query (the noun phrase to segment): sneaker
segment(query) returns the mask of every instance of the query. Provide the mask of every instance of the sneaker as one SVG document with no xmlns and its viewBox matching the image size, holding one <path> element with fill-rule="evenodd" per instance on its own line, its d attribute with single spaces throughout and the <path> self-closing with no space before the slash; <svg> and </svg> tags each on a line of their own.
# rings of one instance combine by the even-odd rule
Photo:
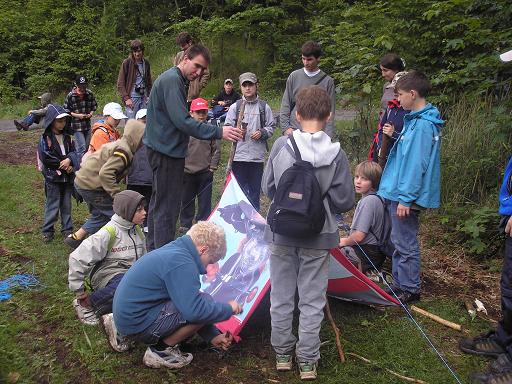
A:
<svg viewBox="0 0 512 384">
<path fill-rule="evenodd" d="M 507 372 L 512 371 L 512 362 L 508 353 L 504 353 L 499 355 L 498 356 L 489 366 L 489 371 L 493 373 L 503 373 Z"/>
<path fill-rule="evenodd" d="M 64 231 L 60 234 L 62 234 L 62 236 L 64 239 L 68 237 L 73 234 L 73 231 Z"/>
<path fill-rule="evenodd" d="M 276 354 L 276 370 L 279 371 L 290 371 L 292 368 L 292 355 L 286 354 Z"/>
<path fill-rule="evenodd" d="M 29 126 L 22 122 L 20 122 L 16 120 L 14 120 L 14 124 L 18 131 L 25 130 L 23 131 L 27 131 L 29 128 Z"/>
<path fill-rule="evenodd" d="M 42 239 L 44 243 L 50 243 L 54 238 L 54 234 L 52 233 L 46 233 L 42 235 Z"/>
<path fill-rule="evenodd" d="M 117 352 L 124 352 L 130 350 L 131 344 L 127 339 L 123 337 L 119 334 L 115 325 L 112 312 L 105 315 L 101 316 L 101 324 L 104 331 L 107 336 L 108 341 L 113 350 Z"/>
<path fill-rule="evenodd" d="M 485 335 L 472 338 L 466 338 L 460 341 L 459 347 L 463 352 L 476 355 L 495 357 L 506 352 L 504 348 L 498 343 L 495 332 L 491 331 Z"/>
<path fill-rule="evenodd" d="M 99 322 L 98 318 L 92 308 L 88 308 L 83 306 L 79 303 L 78 299 L 74 299 L 73 301 L 73 305 L 78 318 L 83 324 L 88 325 L 97 325 Z"/>
<path fill-rule="evenodd" d="M 398 294 L 397 295 L 398 299 L 404 304 L 411 304 L 420 301 L 421 296 L 419 292 L 415 293 L 404 291 Z"/>
<path fill-rule="evenodd" d="M 65 236 L 64 243 L 65 243 L 73 249 L 75 249 L 81 244 L 83 240 L 79 240 L 74 237 L 73 234 L 70 235 L 66 237 Z"/>
<path fill-rule="evenodd" d="M 157 351 L 154 347 L 148 347 L 143 358 L 143 363 L 147 366 L 153 368 L 159 368 L 163 367 L 167 368 L 176 369 L 181 368 L 189 364 L 193 360 L 193 355 L 189 353 L 184 353 L 179 350 L 179 345 L 175 345 L 175 346 L 167 348 L 161 351 Z"/>
<path fill-rule="evenodd" d="M 512 371 L 503 373 L 497 373 L 487 372 L 472 374 L 470 382 L 476 384 L 512 384 Z"/>
<path fill-rule="evenodd" d="M 309 362 L 298 362 L 300 377 L 301 380 L 315 380 L 317 377 L 317 363 Z"/>
</svg>

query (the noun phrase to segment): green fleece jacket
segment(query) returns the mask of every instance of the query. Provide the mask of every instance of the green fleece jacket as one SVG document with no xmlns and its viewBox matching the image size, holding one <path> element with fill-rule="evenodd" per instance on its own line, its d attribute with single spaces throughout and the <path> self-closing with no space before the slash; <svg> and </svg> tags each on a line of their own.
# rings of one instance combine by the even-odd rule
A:
<svg viewBox="0 0 512 384">
<path fill-rule="evenodd" d="M 173 67 L 159 76 L 153 85 L 147 109 L 147 120 L 144 143 L 147 147 L 164 155 L 174 158 L 186 158 L 187 150 L 190 135 L 199 139 L 222 139 L 222 128 L 199 122 L 193 119 L 188 112 L 187 103 L 188 80 L 182 74 L 178 67 Z"/>
</svg>

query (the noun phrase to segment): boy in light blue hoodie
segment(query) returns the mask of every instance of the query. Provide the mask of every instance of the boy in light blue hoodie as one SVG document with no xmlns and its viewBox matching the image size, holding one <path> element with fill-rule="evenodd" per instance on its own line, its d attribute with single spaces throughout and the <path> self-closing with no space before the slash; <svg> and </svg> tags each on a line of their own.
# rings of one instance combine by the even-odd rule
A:
<svg viewBox="0 0 512 384">
<path fill-rule="evenodd" d="M 431 88 L 428 78 L 420 71 L 412 71 L 399 79 L 395 89 L 398 94 L 398 99 L 403 108 L 412 111 L 404 116 L 404 127 L 389 155 L 382 177 L 378 194 L 387 200 L 392 223 L 391 239 L 396 249 L 392 262 L 394 285 L 391 287 L 404 304 L 420 300 L 420 267 L 421 263 L 418 236 L 420 210 L 428 208 L 438 208 L 440 203 L 440 149 L 441 129 L 444 123 L 437 108 L 426 102 L 426 97 Z"/>
</svg>

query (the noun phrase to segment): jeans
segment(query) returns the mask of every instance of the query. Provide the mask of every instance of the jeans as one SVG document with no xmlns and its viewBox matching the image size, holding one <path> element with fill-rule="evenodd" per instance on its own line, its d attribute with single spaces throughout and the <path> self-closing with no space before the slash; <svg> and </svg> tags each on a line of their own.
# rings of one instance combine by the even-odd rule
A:
<svg viewBox="0 0 512 384">
<path fill-rule="evenodd" d="M 148 251 L 156 249 L 166 244 L 175 239 L 176 224 L 180 211 L 185 159 L 183 158 L 172 158 L 151 149 L 147 146 L 147 152 L 148 160 L 153 172 L 153 186 L 151 200 L 149 207 L 148 218 L 148 232 L 147 243 Z"/>
<path fill-rule="evenodd" d="M 234 161 L 232 165 L 232 170 L 242 190 L 249 200 L 254 208 L 259 212 L 260 206 L 260 196 L 261 184 L 263 173 L 263 162 L 248 162 Z"/>
<path fill-rule="evenodd" d="M 320 359 L 320 340 L 319 333 L 324 315 L 323 311 L 326 303 L 326 292 L 328 281 L 329 250 L 310 249 L 270 244 L 270 269 L 271 291 L 270 295 L 271 305 L 271 344 L 277 354 L 292 354 L 294 347 L 298 361 L 315 362 Z M 293 318 L 295 306 L 295 293 L 297 288 L 299 297 L 298 306 L 300 312 L 298 328 L 298 342 L 292 331 Z"/>
<path fill-rule="evenodd" d="M 409 216 L 401 218 L 397 217 L 397 210 L 398 202 L 386 200 L 386 204 L 389 204 L 389 212 L 391 219 L 391 240 L 395 247 L 395 251 L 392 257 L 392 272 L 395 286 L 402 291 L 413 293 L 419 293 L 421 289 L 420 267 L 421 265 L 420 251 L 418 239 L 419 223 L 419 211 L 411 209 Z"/>
<path fill-rule="evenodd" d="M 22 123 L 27 125 L 28 126 L 32 125 L 35 121 L 35 118 L 36 116 L 32 114 L 28 114 L 22 121 Z"/>
<path fill-rule="evenodd" d="M 101 316 L 112 312 L 112 305 L 115 292 L 121 280 L 125 273 L 119 273 L 110 279 L 110 280 L 104 288 L 95 289 L 92 293 L 89 298 L 94 310 L 98 316 Z"/>
<path fill-rule="evenodd" d="M 505 245 L 503 264 L 500 286 L 501 290 L 501 301 L 502 319 L 498 324 L 496 335 L 499 343 L 507 349 L 507 353 L 512 357 L 512 237 L 507 235 Z"/>
<path fill-rule="evenodd" d="M 91 131 L 89 128 L 88 130 L 80 131 L 76 131 L 74 134 L 75 144 L 75 148 L 76 152 L 81 155 L 82 157 L 85 152 L 87 152 L 91 138 Z"/>
<path fill-rule="evenodd" d="M 132 96 L 131 99 L 133 103 L 133 108 L 130 108 L 126 106 L 126 115 L 129 119 L 131 118 L 135 119 L 136 113 L 141 109 L 145 109 L 147 106 L 147 100 L 145 96 L 137 97 Z"/>
<path fill-rule="evenodd" d="M 42 229 L 43 234 L 54 234 L 54 225 L 58 218 L 59 211 L 60 211 L 61 221 L 61 232 L 63 233 L 72 232 L 73 228 L 71 216 L 71 207 L 72 185 L 67 183 L 56 183 L 48 181 L 45 181 L 45 193 L 46 197 L 44 215 L 44 223 Z"/>
<path fill-rule="evenodd" d="M 180 223 L 182 227 L 191 228 L 195 213 L 195 201 L 197 196 L 198 206 L 198 211 L 196 217 L 196 221 L 202 220 L 206 220 L 209 216 L 211 212 L 212 185 L 213 181 L 213 173 L 208 170 L 204 172 L 192 174 L 184 174 L 184 182 L 182 196 Z"/>
<path fill-rule="evenodd" d="M 103 190 L 86 190 L 80 188 L 75 184 L 77 190 L 87 204 L 91 215 L 81 227 L 89 234 L 92 234 L 98 231 L 102 227 L 109 222 L 114 213 L 113 208 L 113 200 L 111 196 Z"/>
</svg>

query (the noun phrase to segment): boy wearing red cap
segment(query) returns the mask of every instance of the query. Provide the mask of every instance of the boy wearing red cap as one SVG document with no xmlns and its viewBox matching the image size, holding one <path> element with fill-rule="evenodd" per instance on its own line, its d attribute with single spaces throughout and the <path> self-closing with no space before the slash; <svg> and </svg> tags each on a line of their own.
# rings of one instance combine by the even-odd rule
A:
<svg viewBox="0 0 512 384">
<path fill-rule="evenodd" d="M 207 140 L 201 140 L 190 136 L 187 155 L 185 159 L 185 168 L 180 221 L 180 232 L 184 233 L 191 227 L 195 216 L 196 221 L 207 219 L 211 212 L 211 200 L 212 194 L 213 172 L 217 169 L 220 159 L 220 141 L 215 139 Z M 190 114 L 195 120 L 202 122 L 206 122 L 208 118 L 208 103 L 205 99 L 197 98 L 191 101 Z M 197 215 L 195 215 L 195 202 L 197 196 L 198 210 Z"/>
</svg>

